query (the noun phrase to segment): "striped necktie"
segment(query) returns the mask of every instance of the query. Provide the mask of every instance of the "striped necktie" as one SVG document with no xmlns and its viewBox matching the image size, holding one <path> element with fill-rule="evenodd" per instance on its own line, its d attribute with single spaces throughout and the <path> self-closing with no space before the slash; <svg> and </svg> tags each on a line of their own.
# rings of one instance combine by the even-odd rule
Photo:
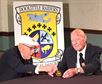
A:
<svg viewBox="0 0 102 84">
<path fill-rule="evenodd" d="M 85 60 L 83 58 L 83 54 L 81 53 L 79 53 L 80 58 L 79 61 L 82 68 L 83 64 L 84 62 L 85 64 Z"/>
</svg>

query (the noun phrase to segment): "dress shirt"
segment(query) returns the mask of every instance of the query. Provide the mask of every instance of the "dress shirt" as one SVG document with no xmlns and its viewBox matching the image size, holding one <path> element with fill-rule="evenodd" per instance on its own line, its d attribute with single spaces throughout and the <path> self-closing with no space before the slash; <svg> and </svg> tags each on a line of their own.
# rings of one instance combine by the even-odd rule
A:
<svg viewBox="0 0 102 84">
<path fill-rule="evenodd" d="M 80 51 L 77 51 L 77 60 L 76 67 L 79 68 L 80 66 L 80 60 L 79 62 L 80 57 L 79 54 L 82 53 L 83 54 L 83 58 L 85 61 L 85 55 L 86 47 L 88 46 L 85 45 L 84 49 Z"/>
</svg>

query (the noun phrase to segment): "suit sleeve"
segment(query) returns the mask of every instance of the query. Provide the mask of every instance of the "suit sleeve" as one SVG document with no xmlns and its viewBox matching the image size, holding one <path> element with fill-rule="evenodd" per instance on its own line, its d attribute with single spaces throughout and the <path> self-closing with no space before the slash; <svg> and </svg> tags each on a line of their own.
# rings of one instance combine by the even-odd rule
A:
<svg viewBox="0 0 102 84">
<path fill-rule="evenodd" d="M 64 72 L 67 68 L 66 59 L 67 54 L 68 56 L 68 52 L 66 48 L 63 55 L 62 61 L 58 63 L 58 70 L 60 70 L 63 74 Z"/>
<path fill-rule="evenodd" d="M 86 76 L 87 75 L 97 74 L 100 70 L 101 65 L 100 60 L 100 56 L 102 52 L 100 51 L 98 51 L 94 53 L 89 61 L 90 62 L 86 64 L 84 68 L 83 66 L 83 68 Z M 93 50 L 92 52 L 94 52 Z"/>
<path fill-rule="evenodd" d="M 6 56 L 7 58 L 6 57 L 8 65 L 8 66 L 12 68 L 12 69 L 18 73 L 27 73 L 34 74 L 35 72 L 35 68 L 37 67 L 31 64 L 27 64 L 25 65 L 20 61 L 20 57 L 19 59 L 16 55 L 15 57 L 16 54 L 10 54 L 10 52 L 9 55 L 10 56 Z M 4 55 L 7 55 L 8 53 L 6 54 Z"/>
</svg>

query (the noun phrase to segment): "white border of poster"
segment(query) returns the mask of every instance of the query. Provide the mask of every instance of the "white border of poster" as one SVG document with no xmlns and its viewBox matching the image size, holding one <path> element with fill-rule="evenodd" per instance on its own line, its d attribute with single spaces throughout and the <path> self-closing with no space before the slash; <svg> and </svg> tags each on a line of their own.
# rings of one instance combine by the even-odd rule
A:
<svg viewBox="0 0 102 84">
<path fill-rule="evenodd" d="M 39 37 L 41 38 L 41 35 L 38 34 L 42 34 L 43 38 L 45 33 L 47 38 L 46 37 L 47 42 L 46 43 L 43 39 L 42 44 L 43 45 L 40 51 L 42 50 L 43 51 L 39 53 L 41 54 L 36 56 L 39 56 L 41 57 L 39 58 L 40 57 L 36 58 L 35 56 L 33 60 L 34 64 L 35 65 L 41 63 L 39 64 L 56 63 L 56 64 L 60 61 L 63 56 L 64 46 L 64 36 L 63 19 L 63 3 L 61 2 L 47 2 L 43 1 L 38 2 L 32 1 L 14 1 L 13 5 L 14 21 L 14 32 L 15 42 L 15 46 L 18 45 L 18 41 L 21 35 L 24 34 L 30 35 L 33 38 L 37 38 L 38 41 L 38 39 L 37 37 Z M 34 24 L 32 29 L 31 27 L 32 23 L 33 25 Z M 29 16 L 29 23 L 28 21 L 27 23 L 28 19 Z M 53 31 L 51 34 L 50 30 Z M 26 25 L 27 27 L 29 29 L 26 29 Z M 53 38 L 54 36 L 55 34 L 55 38 Z M 39 41 L 41 41 L 41 39 L 39 39 Z M 47 44 L 49 41 L 49 45 Z M 47 28 L 45 31 L 46 26 Z M 41 25 L 39 26 L 38 26 L 36 25 Z M 41 55 L 44 57 L 42 57 L 40 55 Z M 26 18 L 27 15 L 28 17 Z M 42 28 L 37 28 L 40 27 Z M 44 26 L 40 26 L 42 25 Z M 45 47 L 46 45 L 46 49 Z"/>
</svg>

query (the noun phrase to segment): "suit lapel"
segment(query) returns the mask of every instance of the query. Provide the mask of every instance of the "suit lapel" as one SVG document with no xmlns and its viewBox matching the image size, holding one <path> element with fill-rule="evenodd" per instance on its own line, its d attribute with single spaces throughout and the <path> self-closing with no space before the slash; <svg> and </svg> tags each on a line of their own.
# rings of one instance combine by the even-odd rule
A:
<svg viewBox="0 0 102 84">
<path fill-rule="evenodd" d="M 74 54 L 72 56 L 74 57 L 72 57 L 74 66 L 76 66 L 77 58 L 77 52 L 74 50 L 72 54 Z"/>
<path fill-rule="evenodd" d="M 89 49 L 90 45 L 88 43 L 87 46 L 85 54 L 85 63 L 88 63 L 89 59 L 88 61 L 90 53 L 89 50 L 90 52 L 90 47 Z"/>
</svg>

